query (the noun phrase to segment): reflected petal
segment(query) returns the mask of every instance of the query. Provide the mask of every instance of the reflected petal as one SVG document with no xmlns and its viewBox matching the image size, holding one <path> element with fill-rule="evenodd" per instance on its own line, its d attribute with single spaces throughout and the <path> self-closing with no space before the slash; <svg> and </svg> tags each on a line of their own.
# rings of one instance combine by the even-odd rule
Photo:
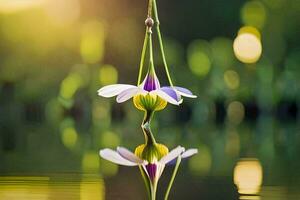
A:
<svg viewBox="0 0 300 200">
<path fill-rule="evenodd" d="M 134 163 L 124 158 L 115 151 L 110 149 L 102 149 L 104 150 L 100 150 L 100 156 L 105 159 L 116 164 L 127 166 L 136 166 L 137 164 L 138 163 Z"/>
<path fill-rule="evenodd" d="M 133 153 L 127 149 L 123 147 L 117 147 L 117 151 L 121 156 L 130 161 L 138 164 L 143 164 L 144 162 L 143 160 L 138 157 Z"/>
<path fill-rule="evenodd" d="M 111 85 L 108 85 L 103 87 L 98 90 L 98 95 L 101 96 L 105 97 L 109 98 L 107 97 L 112 97 L 117 95 L 126 90 L 132 88 L 137 88 L 137 86 L 126 84 L 115 84 Z"/>
<path fill-rule="evenodd" d="M 183 153 L 185 149 L 183 147 L 179 146 L 178 146 L 169 153 L 162 158 L 160 159 L 159 163 L 164 164 L 166 164 L 176 158 Z"/>
<path fill-rule="evenodd" d="M 181 87 L 174 86 L 176 87 L 174 87 L 180 95 L 191 98 L 197 98 L 197 96 L 192 94 L 193 93 L 189 90 L 185 88 Z"/>
<path fill-rule="evenodd" d="M 184 158 L 189 158 L 187 157 L 193 156 L 193 155 L 198 153 L 198 149 L 194 149 L 193 147 L 193 149 L 189 149 L 182 154 L 181 156 L 184 160 Z"/>
<path fill-rule="evenodd" d="M 122 92 L 118 95 L 116 100 L 117 100 L 118 103 L 121 103 L 126 101 L 134 96 L 139 93 L 143 94 L 143 93 L 147 92 L 142 89 L 137 87 L 134 88 L 131 88 L 126 90 Z"/>
</svg>

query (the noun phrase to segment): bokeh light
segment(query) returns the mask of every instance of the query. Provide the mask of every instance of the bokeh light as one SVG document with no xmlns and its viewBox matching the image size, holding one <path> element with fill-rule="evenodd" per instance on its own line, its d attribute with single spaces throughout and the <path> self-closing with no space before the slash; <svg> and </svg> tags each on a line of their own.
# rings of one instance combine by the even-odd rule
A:
<svg viewBox="0 0 300 200">
<path fill-rule="evenodd" d="M 76 145 L 78 138 L 78 134 L 75 129 L 74 127 L 67 127 L 69 128 L 65 128 L 62 133 L 62 141 L 65 146 L 70 149 L 74 149 L 74 148 Z"/>
<path fill-rule="evenodd" d="M 105 33 L 105 29 L 103 23 L 99 21 L 90 21 L 83 25 L 81 38 L 80 51 L 82 58 L 86 63 L 93 64 L 98 62 L 103 59 L 104 53 Z"/>
<path fill-rule="evenodd" d="M 245 25 L 248 25 L 253 26 L 257 28 L 263 28 L 264 24 L 265 26 L 266 18 L 266 10 L 264 6 L 261 2 L 257 0 L 252 0 L 254 1 L 250 1 L 246 2 L 241 11 L 241 15 L 242 21 Z"/>
<path fill-rule="evenodd" d="M 208 42 L 204 40 L 195 40 L 189 45 L 188 50 L 188 62 L 190 70 L 196 75 L 201 78 L 206 76 L 209 72 L 211 68 L 211 53 L 210 46 Z"/>
<path fill-rule="evenodd" d="M 227 70 L 226 72 L 225 70 L 224 77 L 224 81 L 226 85 L 229 89 L 234 90 L 238 88 L 240 84 L 240 79 L 239 75 L 236 71 L 232 70 Z"/>
<path fill-rule="evenodd" d="M 193 173 L 196 175 L 201 175 L 199 176 L 206 175 L 210 172 L 212 164 L 212 157 L 210 149 L 205 145 L 203 145 L 198 148 L 199 153 L 189 159 L 189 167 L 192 173 Z"/>
<path fill-rule="evenodd" d="M 228 68 L 233 66 L 234 62 L 234 56 L 232 48 L 232 42 L 229 38 L 221 37 L 216 37 L 218 38 L 214 38 L 211 42 L 211 46 L 213 58 L 213 62 L 215 66 L 220 67 L 224 69 Z"/>
<path fill-rule="evenodd" d="M 257 194 L 260 190 L 260 186 L 262 185 L 263 175 L 263 171 L 262 167 L 260 163 L 257 159 L 242 159 L 235 166 L 233 175 L 234 177 L 234 182 L 237 186 L 238 188 L 238 192 L 241 194 Z"/>
<path fill-rule="evenodd" d="M 110 65 L 104 65 L 100 67 L 99 72 L 99 80 L 101 85 L 103 85 L 116 84 L 118 81 L 118 72 L 116 68 L 114 66 Z"/>
<path fill-rule="evenodd" d="M 255 35 L 260 41 L 261 39 L 261 35 L 258 29 L 252 26 L 244 26 L 240 28 L 238 32 L 238 36 L 239 35 L 246 33 L 249 33 Z"/>
<path fill-rule="evenodd" d="M 83 80 L 81 76 L 79 74 L 75 73 L 72 73 L 66 77 L 62 82 L 61 84 L 60 93 L 61 97 L 65 98 L 66 99 L 71 99 L 79 88 L 80 88 L 83 82 Z"/>
<path fill-rule="evenodd" d="M 229 121 L 234 124 L 238 124 L 242 122 L 244 118 L 245 114 L 245 110 L 244 106 L 241 102 L 237 101 L 232 101 L 234 102 L 229 103 L 227 110 L 227 116 Z"/>
<path fill-rule="evenodd" d="M 116 133 L 109 131 L 107 131 L 103 133 L 102 132 L 100 141 L 102 145 L 102 146 L 106 146 L 112 148 L 116 148 L 120 143 L 120 138 Z"/>
<path fill-rule="evenodd" d="M 257 37 L 256 35 L 248 33 L 241 33 L 243 34 L 239 34 L 234 41 L 233 45 L 233 49 L 236 57 L 242 62 L 247 63 L 255 63 L 260 57 L 262 53 L 262 46 L 261 42 Z"/>
<path fill-rule="evenodd" d="M 92 152 L 88 152 L 83 155 L 82 160 L 82 170 L 86 172 L 94 172 L 99 170 L 100 164 L 100 159 L 98 153 L 94 151 L 90 151 Z"/>
</svg>

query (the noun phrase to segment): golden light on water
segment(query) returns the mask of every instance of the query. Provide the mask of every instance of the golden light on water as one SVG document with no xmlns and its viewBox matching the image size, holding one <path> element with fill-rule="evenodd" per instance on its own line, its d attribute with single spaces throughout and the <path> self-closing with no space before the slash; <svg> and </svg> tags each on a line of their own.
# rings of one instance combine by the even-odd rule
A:
<svg viewBox="0 0 300 200">
<path fill-rule="evenodd" d="M 238 60 L 245 63 L 255 63 L 261 57 L 262 51 L 262 46 L 261 42 L 258 37 L 254 34 L 250 33 L 242 33 L 238 35 L 234 41 L 233 46 L 234 53 Z"/>
<path fill-rule="evenodd" d="M 234 169 L 234 175 L 233 173 L 234 178 L 234 182 L 235 184 L 238 188 L 238 192 L 241 194 L 258 194 L 260 190 L 261 184 L 262 186 L 263 176 L 263 170 L 259 160 L 255 159 L 241 159 L 236 165 Z"/>
<path fill-rule="evenodd" d="M 42 200 L 57 199 L 80 200 L 101 200 L 105 199 L 105 185 L 103 180 L 95 175 L 84 177 L 74 175 L 66 175 L 62 177 L 60 176 L 51 177 L 19 176 L 14 176 L 0 177 L 0 200 Z"/>
<path fill-rule="evenodd" d="M 96 180 L 91 180 L 87 178 L 85 179 L 83 179 L 80 185 L 80 200 L 104 200 L 105 198 L 105 192 L 104 183 L 102 179 Z"/>
</svg>

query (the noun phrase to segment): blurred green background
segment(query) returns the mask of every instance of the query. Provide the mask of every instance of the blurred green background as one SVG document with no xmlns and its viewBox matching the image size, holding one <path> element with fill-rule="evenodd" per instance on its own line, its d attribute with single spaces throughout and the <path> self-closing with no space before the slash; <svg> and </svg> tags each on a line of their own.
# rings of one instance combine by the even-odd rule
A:
<svg viewBox="0 0 300 200">
<path fill-rule="evenodd" d="M 118 83 L 136 84 L 138 68 L 145 28 L 144 24 L 148 1 L 129 0 L 0 0 L 0 199 L 122 199 L 145 199 L 143 186 L 137 169 L 119 167 L 101 159 L 98 155 L 99 149 L 107 147 L 114 148 L 120 145 L 133 149 L 144 141 L 140 126 L 143 114 L 135 109 L 131 101 L 118 105 L 114 99 L 105 99 L 97 96 L 97 90 L 104 85 Z M 300 195 L 296 188 L 300 186 L 300 162 L 298 158 L 300 151 L 300 3 L 296 0 L 236 0 L 232 1 L 214 0 L 168 0 L 157 0 L 160 13 L 160 18 L 171 74 L 176 84 L 189 88 L 199 97 L 195 100 L 187 98 L 180 107 L 170 105 L 163 111 L 157 113 L 153 129 L 157 139 L 171 148 L 180 145 L 199 148 L 199 154 L 184 162 L 175 184 L 171 199 L 299 199 Z M 158 49 L 155 44 L 155 56 L 157 73 L 162 83 L 167 83 Z M 166 175 L 161 179 L 162 186 L 166 185 L 172 168 L 167 168 Z M 28 188 L 23 193 L 17 189 L 23 186 Z M 43 195 L 30 197 L 30 193 Z"/>
</svg>

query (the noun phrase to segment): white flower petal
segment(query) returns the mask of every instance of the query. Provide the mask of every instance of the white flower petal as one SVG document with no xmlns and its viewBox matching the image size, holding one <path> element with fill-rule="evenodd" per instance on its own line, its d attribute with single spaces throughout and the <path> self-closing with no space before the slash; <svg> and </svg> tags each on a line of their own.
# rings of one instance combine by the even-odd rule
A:
<svg viewBox="0 0 300 200">
<path fill-rule="evenodd" d="M 166 93 L 160 90 L 153 90 L 155 91 L 151 91 L 150 94 L 155 94 L 168 102 L 175 105 L 178 105 L 182 102 L 178 101 L 180 102 L 177 101 Z"/>
<path fill-rule="evenodd" d="M 187 158 L 191 156 L 193 156 L 193 155 L 198 153 L 198 149 L 189 149 L 185 151 L 181 156 L 183 158 Z"/>
<path fill-rule="evenodd" d="M 147 93 L 148 92 L 140 88 L 136 87 L 137 88 L 131 88 L 124 91 L 118 95 L 116 100 L 117 100 L 118 103 L 120 103 L 124 102 L 128 100 L 139 93 L 142 94 L 146 93 L 145 92 Z"/>
<path fill-rule="evenodd" d="M 143 160 L 138 157 L 133 153 L 127 149 L 123 147 L 117 147 L 117 151 L 121 156 L 130 161 L 138 164 L 144 164 L 144 160 Z"/>
<path fill-rule="evenodd" d="M 119 153 L 113 150 L 109 149 L 102 149 L 104 150 L 100 150 L 100 156 L 103 158 L 116 164 L 127 166 L 136 166 L 137 164 L 138 163 L 131 162 L 131 161 L 124 158 L 120 155 L 119 154 Z"/>
<path fill-rule="evenodd" d="M 180 94 L 182 96 L 192 98 L 197 98 L 197 96 L 192 94 L 193 93 L 189 90 L 185 88 L 176 86 L 174 87 L 177 91 L 179 95 Z"/>
<path fill-rule="evenodd" d="M 126 84 L 112 84 L 114 85 L 109 85 L 105 86 L 98 90 L 98 95 L 101 96 L 105 97 L 109 98 L 107 97 L 112 97 L 118 95 L 122 92 L 128 89 L 133 88 L 137 88 L 137 86 Z"/>
<path fill-rule="evenodd" d="M 176 158 L 183 153 L 185 149 L 183 147 L 179 146 L 178 146 L 162 158 L 160 159 L 159 163 L 164 164 L 166 164 Z"/>
</svg>

